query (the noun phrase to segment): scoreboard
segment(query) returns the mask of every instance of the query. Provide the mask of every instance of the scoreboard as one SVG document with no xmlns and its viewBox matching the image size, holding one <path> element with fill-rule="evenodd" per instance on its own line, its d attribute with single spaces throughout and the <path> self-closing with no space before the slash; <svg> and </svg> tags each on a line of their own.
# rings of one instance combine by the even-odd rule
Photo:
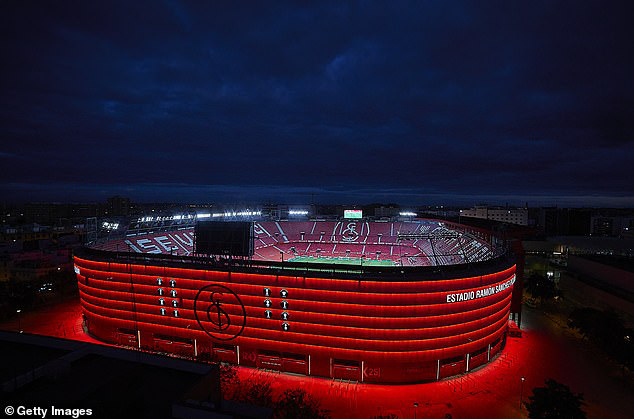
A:
<svg viewBox="0 0 634 419">
<path fill-rule="evenodd" d="M 196 253 L 204 254 L 217 255 L 244 256 L 249 257 L 253 255 L 253 222 L 248 222 L 198 221 L 195 226 L 195 243 Z"/>
<path fill-rule="evenodd" d="M 347 219 L 362 219 L 363 217 L 362 210 L 351 209 L 348 209 L 344 210 L 344 218 Z"/>
</svg>

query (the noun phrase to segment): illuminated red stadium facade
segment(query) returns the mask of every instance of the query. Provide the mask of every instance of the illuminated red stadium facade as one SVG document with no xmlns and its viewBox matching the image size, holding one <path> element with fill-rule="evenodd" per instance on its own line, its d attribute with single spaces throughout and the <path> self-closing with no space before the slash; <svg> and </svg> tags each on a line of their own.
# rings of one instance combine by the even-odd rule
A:
<svg viewBox="0 0 634 419">
<path fill-rule="evenodd" d="M 461 225 L 429 220 L 402 222 L 345 221 L 255 222 L 254 255 L 249 259 L 212 258 L 195 254 L 192 228 L 178 229 L 113 239 L 86 248 L 75 255 L 75 267 L 87 326 L 91 334 L 105 341 L 204 360 L 217 360 L 241 365 L 309 375 L 381 383 L 426 382 L 464 373 L 486 363 L 503 348 L 507 333 L 516 265 L 494 238 Z"/>
</svg>

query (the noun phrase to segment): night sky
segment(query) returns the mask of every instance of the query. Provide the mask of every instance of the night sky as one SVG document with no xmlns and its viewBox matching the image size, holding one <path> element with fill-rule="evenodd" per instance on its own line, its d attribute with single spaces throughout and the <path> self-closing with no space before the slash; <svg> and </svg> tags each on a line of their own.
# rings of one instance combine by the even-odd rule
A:
<svg viewBox="0 0 634 419">
<path fill-rule="evenodd" d="M 379 3 L 309 2 L 313 6 L 239 2 L 193 2 L 43 2 L 1 1 L 0 201 L 99 201 L 118 193 L 137 201 L 246 202 L 267 200 L 293 202 L 398 202 L 404 204 L 464 204 L 487 203 L 634 206 L 634 38 L 632 1 L 441 2 Z"/>
</svg>

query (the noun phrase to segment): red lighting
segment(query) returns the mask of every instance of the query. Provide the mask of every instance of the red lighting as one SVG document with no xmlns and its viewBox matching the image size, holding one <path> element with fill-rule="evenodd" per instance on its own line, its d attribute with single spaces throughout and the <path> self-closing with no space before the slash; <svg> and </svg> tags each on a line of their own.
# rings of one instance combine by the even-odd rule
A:
<svg viewBox="0 0 634 419">
<path fill-rule="evenodd" d="M 75 257 L 81 300 L 90 332 L 102 340 L 156 350 L 310 375 L 352 379 L 367 382 L 409 382 L 428 381 L 457 374 L 485 363 L 504 346 L 515 273 L 514 265 L 479 276 L 449 278 L 422 277 L 418 280 L 388 281 L 282 276 L 271 274 L 229 272 L 218 270 L 188 269 L 172 266 L 125 264 Z M 217 292 L 195 302 L 199 290 L 211 284 L 229 289 L 240 297 L 231 301 Z M 208 331 L 217 328 L 228 340 L 215 339 Z M 246 314 L 246 322 L 238 337 L 232 338 L 241 328 L 240 318 Z M 221 308 L 222 316 L 205 314 Z"/>
</svg>

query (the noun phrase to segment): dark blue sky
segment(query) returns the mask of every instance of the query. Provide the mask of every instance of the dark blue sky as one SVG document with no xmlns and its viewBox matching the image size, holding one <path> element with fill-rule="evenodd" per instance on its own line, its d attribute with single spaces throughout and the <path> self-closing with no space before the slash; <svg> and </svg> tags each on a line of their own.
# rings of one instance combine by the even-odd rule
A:
<svg viewBox="0 0 634 419">
<path fill-rule="evenodd" d="M 300 202 L 314 200 L 350 202 L 393 201 L 406 204 L 499 202 L 574 205 L 634 205 L 634 125 L 632 1 L 549 2 L 389 2 L 389 7 L 367 2 L 306 2 L 313 6 L 281 5 L 262 7 L 266 2 L 224 2 L 235 7 L 220 7 L 217 2 L 0 2 L 1 62 L 0 200 L 99 201 L 112 194 L 124 194 L 138 201 L 256 201 L 266 199 Z"/>
</svg>

